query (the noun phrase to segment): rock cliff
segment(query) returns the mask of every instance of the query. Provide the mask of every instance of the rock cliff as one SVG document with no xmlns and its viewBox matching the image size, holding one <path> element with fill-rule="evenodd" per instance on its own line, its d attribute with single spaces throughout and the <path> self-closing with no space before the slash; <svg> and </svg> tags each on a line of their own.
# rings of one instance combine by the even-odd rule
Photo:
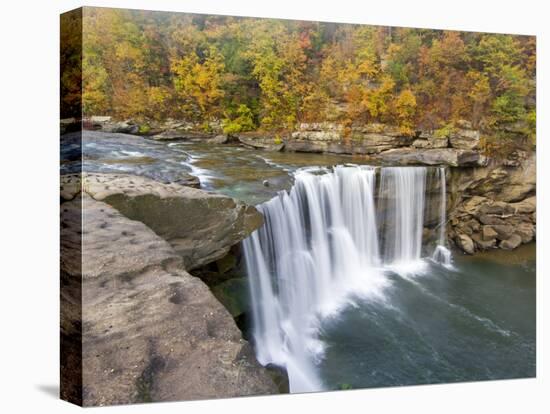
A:
<svg viewBox="0 0 550 414">
<path fill-rule="evenodd" d="M 65 306 L 61 321 L 62 341 L 66 355 L 61 357 L 65 370 L 81 378 L 74 378 L 72 383 L 77 384 L 81 381 L 81 389 L 71 389 L 66 378 L 61 392 L 86 406 L 133 403 L 137 402 L 213 398 L 276 393 L 277 389 L 267 371 L 257 363 L 249 344 L 243 338 L 231 315 L 202 281 L 186 272 L 188 268 L 224 255 L 226 251 L 261 223 L 261 217 L 254 208 L 245 206 L 231 199 L 176 185 L 165 185 L 146 178 L 119 174 L 84 174 L 82 179 L 76 175 L 62 176 L 62 238 L 62 299 Z M 167 233 L 166 226 L 172 220 L 176 231 Z M 201 243 L 193 248 L 196 238 L 202 238 Z M 78 354 L 83 358 L 80 366 Z"/>
</svg>

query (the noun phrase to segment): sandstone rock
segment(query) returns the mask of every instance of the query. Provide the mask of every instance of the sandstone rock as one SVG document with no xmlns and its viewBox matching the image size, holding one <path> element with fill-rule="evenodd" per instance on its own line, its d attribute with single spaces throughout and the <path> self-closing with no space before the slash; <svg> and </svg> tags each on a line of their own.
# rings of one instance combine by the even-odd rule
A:
<svg viewBox="0 0 550 414">
<path fill-rule="evenodd" d="M 397 147 L 401 147 L 409 145 L 413 142 L 414 138 L 409 136 L 405 136 L 397 127 L 380 124 L 369 124 L 362 126 L 353 126 L 348 136 L 344 136 L 343 126 L 327 123 L 316 123 L 312 124 L 301 124 L 298 130 L 292 133 L 290 138 L 286 144 L 286 149 L 291 151 L 304 152 L 328 152 L 346 154 L 374 154 Z"/>
<path fill-rule="evenodd" d="M 498 234 L 491 226 L 485 225 L 482 229 L 482 237 L 483 241 L 490 241 L 496 239 L 496 238 Z"/>
<path fill-rule="evenodd" d="M 404 165 L 413 165 L 417 164 L 426 165 L 435 165 L 464 166 L 477 166 L 485 164 L 485 159 L 479 153 L 475 151 L 451 149 L 452 148 L 432 149 L 398 148 L 384 151 L 377 155 L 377 158 L 384 162 L 389 162 Z"/>
<path fill-rule="evenodd" d="M 502 225 L 506 224 L 505 220 L 502 219 L 497 216 L 484 214 L 482 214 L 477 217 L 479 221 L 483 224 L 488 225 Z"/>
<path fill-rule="evenodd" d="M 457 127 L 464 129 L 470 129 L 470 131 L 473 127 L 471 122 L 466 120 L 461 119 L 457 121 L 456 122 Z"/>
<path fill-rule="evenodd" d="M 522 241 L 522 243 L 527 243 L 533 240 L 535 236 L 535 227 L 534 225 L 530 223 L 525 222 L 516 226 L 514 232 L 521 237 Z"/>
<path fill-rule="evenodd" d="M 514 231 L 514 227 L 511 225 L 505 224 L 501 224 L 499 225 L 495 225 L 491 226 L 493 229 L 497 234 L 497 238 L 500 240 L 507 240 L 512 235 Z"/>
<path fill-rule="evenodd" d="M 481 227 L 479 223 L 474 219 L 470 219 L 472 220 L 464 221 L 460 221 L 455 224 L 455 228 L 456 226 L 460 231 L 461 232 L 470 236 L 474 233 L 475 233 L 479 232 Z"/>
<path fill-rule="evenodd" d="M 457 234 L 456 238 L 455 240 L 459 248 L 461 248 L 465 253 L 469 254 L 473 254 L 475 250 L 474 242 L 473 241 L 468 235 L 462 234 Z"/>
<path fill-rule="evenodd" d="M 499 246 L 503 249 L 511 250 L 517 248 L 521 243 L 522 245 L 522 237 L 517 234 L 512 234 L 509 239 L 501 241 Z"/>
<path fill-rule="evenodd" d="M 527 197 L 531 196 L 536 190 L 536 154 L 533 153 L 529 158 L 522 162 L 520 168 L 508 168 L 509 176 L 505 184 L 499 190 L 498 198 L 507 202 L 517 202 L 523 200 Z"/>
<path fill-rule="evenodd" d="M 143 224 L 125 217 L 107 204 L 94 200 L 83 193 L 82 273 L 77 267 L 62 263 L 62 270 L 68 278 L 82 284 L 82 326 L 83 402 L 85 406 L 228 397 L 273 393 L 277 391 L 266 370 L 257 363 L 247 342 L 243 340 L 231 316 L 202 282 L 184 271 L 181 257 L 175 253 L 171 246 Z M 70 252 L 76 244 L 69 243 L 80 238 L 79 220 L 65 220 L 62 224 L 63 249 Z M 70 210 L 70 204 L 78 203 L 76 199 L 61 206 Z M 63 322 L 70 330 L 71 321 L 67 318 Z"/>
<path fill-rule="evenodd" d="M 412 146 L 416 148 L 448 148 L 448 137 L 437 137 L 431 134 L 421 133 L 417 139 L 413 141 Z"/>
<path fill-rule="evenodd" d="M 317 141 L 339 141 L 342 137 L 341 131 L 331 130 L 325 131 L 321 130 L 305 131 L 296 131 L 291 134 L 292 139 L 300 140 Z"/>
<path fill-rule="evenodd" d="M 480 132 L 476 130 L 459 128 L 454 132 L 450 134 L 449 140 L 451 147 L 458 149 L 469 150 L 474 150 L 480 148 Z"/>
<path fill-rule="evenodd" d="M 207 141 L 205 142 L 212 144 L 225 144 L 229 142 L 229 139 L 227 135 L 216 135 L 215 137 L 207 139 Z"/>
<path fill-rule="evenodd" d="M 493 248 L 495 248 L 497 242 L 495 238 L 490 239 L 485 241 L 481 235 L 477 233 L 472 235 L 472 239 L 477 247 L 482 250 L 487 250 Z"/>
<path fill-rule="evenodd" d="M 425 139 L 415 139 L 412 144 L 413 147 L 416 148 L 420 148 L 424 149 L 427 148 L 431 148 L 431 146 L 429 141 Z"/>
<path fill-rule="evenodd" d="M 304 131 L 343 131 L 343 125 L 341 124 L 329 122 L 322 122 L 320 123 L 301 123 L 299 126 L 299 130 Z"/>
<path fill-rule="evenodd" d="M 111 116 L 91 116 L 90 118 L 91 122 L 96 123 L 104 123 L 111 122 L 112 118 Z"/>
<path fill-rule="evenodd" d="M 151 136 L 152 139 L 160 141 L 180 140 L 201 141 L 211 139 L 213 135 L 209 134 L 200 132 L 184 130 L 184 129 L 176 129 L 172 130 L 166 130 L 158 134 Z"/>
<path fill-rule="evenodd" d="M 231 247 L 245 238 L 263 223 L 262 215 L 253 207 L 246 205 L 231 198 L 176 184 L 165 184 L 143 177 L 121 174 L 84 173 L 82 186 L 85 192 L 98 201 L 103 201 L 113 206 L 128 218 L 144 223 L 158 235 L 167 240 L 182 257 L 186 269 L 192 269 L 225 256 Z"/>
<path fill-rule="evenodd" d="M 515 203 L 513 203 L 509 204 L 512 210 L 515 214 L 526 214 L 535 212 L 536 208 L 536 196 L 532 196 L 522 201 Z"/>
<path fill-rule="evenodd" d="M 465 201 L 462 205 L 462 209 L 468 213 L 473 215 L 477 213 L 477 212 L 481 206 L 481 205 L 485 204 L 489 202 L 489 199 L 485 197 L 477 196 L 473 196 Z"/>
<path fill-rule="evenodd" d="M 285 146 L 285 142 L 278 142 L 274 137 L 262 135 L 251 134 L 245 135 L 246 134 L 241 134 L 237 136 L 238 139 L 243 145 L 257 149 L 277 152 L 283 150 Z"/>
<path fill-rule="evenodd" d="M 480 206 L 479 211 L 480 214 L 499 215 L 509 215 L 514 213 L 514 208 L 510 204 L 500 201 L 494 201 L 494 202 Z"/>
<path fill-rule="evenodd" d="M 135 124 L 131 121 L 123 121 L 119 122 L 107 122 L 101 125 L 101 129 L 106 132 L 119 133 L 133 134 L 137 134 L 139 130 L 139 126 Z"/>
</svg>

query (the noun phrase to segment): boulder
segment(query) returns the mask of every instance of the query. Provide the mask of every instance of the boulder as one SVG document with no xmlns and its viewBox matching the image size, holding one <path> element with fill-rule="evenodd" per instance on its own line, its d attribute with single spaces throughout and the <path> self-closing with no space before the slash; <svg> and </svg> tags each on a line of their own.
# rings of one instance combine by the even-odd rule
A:
<svg viewBox="0 0 550 414">
<path fill-rule="evenodd" d="M 535 226 L 531 223 L 525 222 L 517 225 L 514 230 L 515 234 L 519 235 L 522 239 L 522 243 L 526 243 L 530 242 L 534 239 L 536 231 L 535 230 Z"/>
<path fill-rule="evenodd" d="M 514 226 L 506 224 L 502 224 L 498 225 L 494 225 L 490 227 L 497 233 L 496 237 L 500 240 L 507 240 L 513 234 L 514 230 Z"/>
<path fill-rule="evenodd" d="M 481 206 L 489 202 L 490 200 L 485 197 L 477 196 L 473 196 L 464 201 L 462 205 L 462 209 L 469 214 L 474 215 L 476 214 Z"/>
<path fill-rule="evenodd" d="M 505 225 L 506 221 L 499 217 L 494 215 L 493 215 L 482 214 L 477 217 L 479 221 L 483 224 L 488 225 L 499 225 Z"/>
<path fill-rule="evenodd" d="M 239 142 L 244 145 L 251 148 L 264 150 L 277 152 L 283 150 L 285 146 L 285 142 L 278 142 L 274 137 L 270 136 L 261 135 L 253 134 L 239 134 L 237 137 Z"/>
<path fill-rule="evenodd" d="M 62 251 L 69 259 L 72 251 L 82 243 L 82 268 L 65 261 L 61 263 L 66 283 L 81 283 L 82 323 L 82 362 L 83 406 L 230 397 L 276 393 L 277 389 L 266 370 L 257 363 L 249 345 L 243 338 L 229 312 L 218 302 L 205 284 L 185 271 L 182 259 L 169 244 L 142 223 L 129 219 L 107 204 L 93 199 L 84 192 L 72 201 L 61 204 L 62 208 L 79 212 L 83 205 L 82 224 L 68 215 L 62 221 Z M 62 335 L 80 323 L 80 315 L 66 315 L 62 322 Z"/>
<path fill-rule="evenodd" d="M 512 234 L 509 239 L 501 241 L 499 246 L 503 249 L 510 250 L 517 248 L 518 246 L 522 244 L 522 238 L 520 235 L 516 234 Z"/>
<path fill-rule="evenodd" d="M 475 150 L 480 149 L 480 132 L 476 130 L 463 128 L 459 128 L 450 134 L 449 140 L 451 147 L 458 149 L 469 150 Z"/>
<path fill-rule="evenodd" d="M 215 137 L 207 139 L 207 142 L 211 144 L 225 144 L 229 142 L 229 139 L 227 135 L 216 135 Z"/>
<path fill-rule="evenodd" d="M 480 214 L 499 215 L 501 216 L 506 215 L 514 214 L 514 208 L 509 204 L 505 202 L 499 201 L 493 201 L 493 202 L 480 206 L 479 210 L 478 210 Z"/>
<path fill-rule="evenodd" d="M 101 124 L 101 128 L 104 132 L 119 133 L 133 134 L 137 134 L 139 130 L 139 126 L 131 121 L 111 122 L 110 121 Z"/>
<path fill-rule="evenodd" d="M 475 250 L 474 242 L 473 241 L 468 235 L 464 234 L 457 234 L 456 238 L 455 240 L 459 248 L 463 250 L 465 253 L 469 254 L 473 254 Z"/>
<path fill-rule="evenodd" d="M 189 270 L 216 260 L 226 255 L 230 247 L 240 242 L 263 223 L 263 217 L 255 208 L 225 196 L 211 193 L 173 183 L 165 184 L 143 177 L 124 174 L 83 173 L 82 190 L 98 201 L 103 201 L 113 206 L 128 218 L 142 222 L 171 244 L 178 254 L 182 256 L 185 268 Z M 77 183 L 74 191 L 80 191 Z"/>
<path fill-rule="evenodd" d="M 498 235 L 498 234 L 491 226 L 485 225 L 484 225 L 482 229 L 482 240 L 485 241 L 491 241 L 495 239 Z"/>
<path fill-rule="evenodd" d="M 485 240 L 481 234 L 476 233 L 472 235 L 472 239 L 475 243 L 476 246 L 481 250 L 486 250 L 497 247 L 496 246 L 497 242 L 495 238 L 490 238 L 492 239 Z"/>
</svg>

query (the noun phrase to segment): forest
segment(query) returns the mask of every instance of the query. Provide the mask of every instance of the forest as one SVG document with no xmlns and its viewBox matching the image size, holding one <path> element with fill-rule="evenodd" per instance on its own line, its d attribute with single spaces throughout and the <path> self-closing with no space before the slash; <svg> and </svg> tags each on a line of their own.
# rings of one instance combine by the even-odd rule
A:
<svg viewBox="0 0 550 414">
<path fill-rule="evenodd" d="M 92 8 L 83 12 L 82 65 L 82 110 L 85 115 L 109 115 L 119 119 L 160 120 L 171 118 L 195 122 L 207 131 L 213 121 L 221 122 L 225 134 L 252 130 L 289 131 L 301 122 L 333 121 L 349 126 L 375 122 L 397 125 L 405 134 L 420 128 L 445 132 L 458 120 L 468 120 L 475 128 L 489 130 L 511 125 L 534 137 L 535 129 L 536 37 L 528 36 L 299 21 Z M 74 94 L 64 94 L 66 100 L 77 99 Z M 60 60 L 71 59 L 70 51 Z M 70 74 L 61 82 L 71 83 Z"/>
</svg>

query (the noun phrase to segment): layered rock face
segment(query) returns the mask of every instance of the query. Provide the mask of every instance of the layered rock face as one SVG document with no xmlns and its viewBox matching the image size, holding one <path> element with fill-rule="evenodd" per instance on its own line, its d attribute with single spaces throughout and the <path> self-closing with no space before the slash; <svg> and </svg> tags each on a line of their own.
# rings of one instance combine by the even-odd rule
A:
<svg viewBox="0 0 550 414">
<path fill-rule="evenodd" d="M 406 135 L 394 126 L 379 124 L 370 124 L 362 126 L 355 126 L 346 131 L 341 124 L 327 123 L 300 123 L 298 130 L 292 133 L 285 143 L 285 150 L 309 152 L 324 152 L 344 154 L 359 154 L 366 155 L 375 160 L 388 163 L 427 165 L 482 166 L 486 164 L 486 158 L 477 151 L 480 147 L 480 131 L 473 130 L 468 123 L 464 122 L 447 136 L 440 136 L 429 131 L 418 131 L 414 136 Z"/>
<path fill-rule="evenodd" d="M 459 121 L 455 127 L 444 134 L 418 130 L 414 136 L 405 136 L 395 127 L 377 124 L 355 127 L 345 131 L 342 125 L 331 123 L 315 123 L 303 124 L 285 141 L 285 150 L 311 152 L 326 152 L 364 155 L 366 159 L 378 163 L 394 165 L 420 165 L 449 166 L 451 178 L 447 188 L 449 215 L 448 233 L 452 242 L 467 253 L 494 248 L 512 249 L 535 239 L 536 229 L 536 175 L 535 154 L 516 150 L 507 155 L 504 160 L 497 161 L 486 156 L 483 150 L 481 133 L 466 121 Z"/>
<path fill-rule="evenodd" d="M 476 251 L 496 248 L 513 249 L 522 244 L 534 241 L 536 237 L 536 157 L 534 153 L 529 157 L 521 160 L 518 167 L 502 165 L 490 166 L 486 168 L 461 168 L 452 170 L 452 179 L 450 185 L 450 193 L 453 198 L 450 219 L 450 228 L 449 237 L 465 252 L 471 254 Z"/>
<path fill-rule="evenodd" d="M 258 364 L 248 343 L 244 340 L 232 317 L 201 280 L 186 272 L 190 267 L 224 256 L 230 246 L 238 242 L 261 224 L 261 216 L 255 210 L 231 199 L 176 185 L 165 185 L 146 178 L 119 174 L 84 174 L 82 181 L 78 175 L 62 176 L 62 277 L 65 302 L 75 302 L 62 317 L 62 338 L 77 338 L 80 329 L 82 337 L 82 404 L 88 406 L 237 396 L 276 393 L 277 389 L 266 370 Z M 64 368 L 78 367 L 78 358 L 71 354 L 69 346 Z M 205 239 L 201 245 L 191 248 L 196 237 Z M 172 219 L 176 230 L 167 233 L 166 227 Z M 81 325 L 77 305 L 79 294 L 82 305 Z M 137 204 L 146 205 L 143 210 Z"/>
</svg>

